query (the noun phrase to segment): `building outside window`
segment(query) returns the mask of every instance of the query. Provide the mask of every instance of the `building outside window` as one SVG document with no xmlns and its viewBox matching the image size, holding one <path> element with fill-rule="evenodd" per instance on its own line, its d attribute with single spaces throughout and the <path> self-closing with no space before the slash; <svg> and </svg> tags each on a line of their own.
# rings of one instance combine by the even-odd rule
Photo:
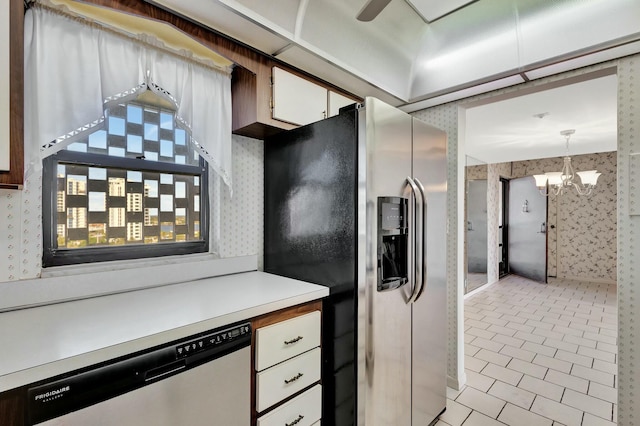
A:
<svg viewBox="0 0 640 426">
<path fill-rule="evenodd" d="M 190 134 L 177 123 L 170 102 L 148 90 L 134 100 L 117 105 L 106 111 L 103 126 L 45 159 L 44 164 L 45 244 L 42 265 L 51 266 L 90 262 L 204 252 L 208 250 L 207 234 L 202 232 L 208 222 L 207 165 L 189 142 Z"/>
</svg>

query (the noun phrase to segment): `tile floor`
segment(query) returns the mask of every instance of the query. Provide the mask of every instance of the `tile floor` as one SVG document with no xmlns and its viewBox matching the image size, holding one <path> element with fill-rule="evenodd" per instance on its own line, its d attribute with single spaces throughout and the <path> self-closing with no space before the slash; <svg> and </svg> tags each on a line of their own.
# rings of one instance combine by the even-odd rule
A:
<svg viewBox="0 0 640 426">
<path fill-rule="evenodd" d="M 465 299 L 465 363 L 467 383 L 461 391 L 448 390 L 447 409 L 436 426 L 533 425 L 599 426 L 615 425 L 617 401 L 616 384 L 617 364 L 617 314 L 616 285 L 555 280 L 544 285 L 516 276 L 510 276 Z"/>
</svg>

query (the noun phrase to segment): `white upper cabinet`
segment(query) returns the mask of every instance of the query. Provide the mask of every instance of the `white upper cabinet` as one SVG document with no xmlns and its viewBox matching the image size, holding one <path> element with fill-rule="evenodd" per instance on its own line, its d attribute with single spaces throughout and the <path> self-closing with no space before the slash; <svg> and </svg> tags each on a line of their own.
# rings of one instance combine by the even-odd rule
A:
<svg viewBox="0 0 640 426">
<path fill-rule="evenodd" d="M 0 8 L 0 171 L 8 171 L 10 166 L 10 152 L 9 148 L 10 142 L 9 119 L 10 97 L 9 93 L 10 87 L 10 81 L 9 76 L 10 72 L 9 47 L 9 39 L 10 19 L 9 2 L 4 2 Z"/>
<path fill-rule="evenodd" d="M 305 125 L 332 116 L 338 115 L 340 108 L 355 103 L 356 101 L 277 67 L 272 67 L 272 74 L 273 83 L 272 92 L 272 119 L 279 120 L 298 125 Z"/>
<path fill-rule="evenodd" d="M 273 84 L 273 109 L 272 116 L 274 119 L 283 121 L 298 125 L 305 125 L 326 118 L 327 110 L 327 89 L 295 75 L 274 66 L 272 72 Z"/>
</svg>

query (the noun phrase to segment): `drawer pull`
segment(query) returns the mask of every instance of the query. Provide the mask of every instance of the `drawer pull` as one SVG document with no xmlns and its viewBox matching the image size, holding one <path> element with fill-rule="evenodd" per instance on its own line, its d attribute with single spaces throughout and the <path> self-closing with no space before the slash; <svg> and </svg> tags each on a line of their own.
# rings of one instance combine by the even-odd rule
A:
<svg viewBox="0 0 640 426">
<path fill-rule="evenodd" d="M 285 384 L 289 384 L 299 379 L 303 376 L 303 373 L 298 373 L 298 374 L 287 380 L 288 379 L 284 379 Z"/>
<path fill-rule="evenodd" d="M 296 419 L 290 423 L 285 423 L 285 426 L 293 426 L 299 423 L 304 417 L 303 415 L 299 415 L 297 419 Z"/>
<path fill-rule="evenodd" d="M 284 341 L 284 343 L 285 345 L 289 345 L 297 342 L 303 339 L 303 336 L 297 336 L 297 337 L 290 340 Z"/>
</svg>

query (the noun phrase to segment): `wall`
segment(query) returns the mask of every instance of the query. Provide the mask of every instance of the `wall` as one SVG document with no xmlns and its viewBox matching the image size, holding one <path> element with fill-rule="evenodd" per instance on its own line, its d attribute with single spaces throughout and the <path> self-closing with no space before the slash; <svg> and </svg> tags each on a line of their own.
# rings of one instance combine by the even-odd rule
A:
<svg viewBox="0 0 640 426">
<path fill-rule="evenodd" d="M 211 218 L 215 222 L 219 222 L 220 236 L 219 248 L 221 256 L 228 257 L 256 254 L 260 256 L 262 248 L 263 204 L 263 141 L 233 135 L 233 171 L 234 193 L 232 198 L 226 189 L 221 191 L 221 205 L 219 211 L 219 218 Z M 2 283 L 39 277 L 41 273 L 42 240 L 41 209 L 41 175 L 33 175 L 27 179 L 23 190 L 0 189 L 0 272 L 0 294 L 2 290 Z"/>
<path fill-rule="evenodd" d="M 485 100 L 508 94 L 513 95 L 521 91 L 539 87 L 549 83 L 571 79 L 599 70 L 616 67 L 618 80 L 618 107 L 617 196 L 617 270 L 619 347 L 618 352 L 618 425 L 623 426 L 640 424 L 635 420 L 640 413 L 640 392 L 634 392 L 635 382 L 640 375 L 634 359 L 636 353 L 640 353 L 640 339 L 636 338 L 635 324 L 640 323 L 640 311 L 637 307 L 637 295 L 640 278 L 636 263 L 640 256 L 640 245 L 636 241 L 640 232 L 640 218 L 630 196 L 640 197 L 637 181 L 640 177 L 640 171 L 631 167 L 630 155 L 640 154 L 640 136 L 636 122 L 640 109 L 640 89 L 637 82 L 640 78 L 640 54 L 627 57 L 532 81 L 522 84 L 416 112 L 414 115 L 426 122 L 446 131 L 448 136 L 448 205 L 449 223 L 455 230 L 450 230 L 447 241 L 448 271 L 448 365 L 447 372 L 450 386 L 464 384 L 462 309 L 462 280 L 459 254 L 465 236 L 459 229 L 464 226 L 462 207 L 464 187 L 464 153 L 464 105 L 472 101 Z"/>
<path fill-rule="evenodd" d="M 547 242 L 548 276 L 562 278 L 612 283 L 616 281 L 616 219 L 617 205 L 616 152 L 572 156 L 572 164 L 577 171 L 596 169 L 602 173 L 595 191 L 589 197 L 579 196 L 573 189 L 561 196 L 550 195 L 548 199 Z M 499 203 L 500 177 L 517 178 L 539 174 L 549 171 L 560 171 L 564 160 L 559 157 L 488 165 L 488 247 L 488 283 L 498 281 L 498 264 L 500 256 L 498 243 L 499 227 Z"/>
<path fill-rule="evenodd" d="M 500 202 L 500 176 L 505 177 L 509 175 L 511 171 L 510 164 L 503 163 L 501 164 L 492 164 L 488 165 L 488 187 L 487 191 L 488 205 L 494 207 L 488 207 L 488 268 L 487 279 L 488 283 L 493 283 L 499 280 L 499 262 L 501 258 L 501 250 L 499 246 Z"/>
<path fill-rule="evenodd" d="M 573 156 L 572 161 L 575 171 L 596 169 L 602 173 L 591 196 L 579 196 L 573 189 L 560 196 L 548 196 L 548 254 L 549 268 L 548 275 L 562 278 L 609 282 L 616 282 L 617 240 L 616 236 L 617 222 L 617 179 L 616 152 Z M 540 174 L 546 171 L 561 171 L 563 158 L 550 158 L 529 161 L 513 162 L 511 177 L 515 178 Z"/>
</svg>

